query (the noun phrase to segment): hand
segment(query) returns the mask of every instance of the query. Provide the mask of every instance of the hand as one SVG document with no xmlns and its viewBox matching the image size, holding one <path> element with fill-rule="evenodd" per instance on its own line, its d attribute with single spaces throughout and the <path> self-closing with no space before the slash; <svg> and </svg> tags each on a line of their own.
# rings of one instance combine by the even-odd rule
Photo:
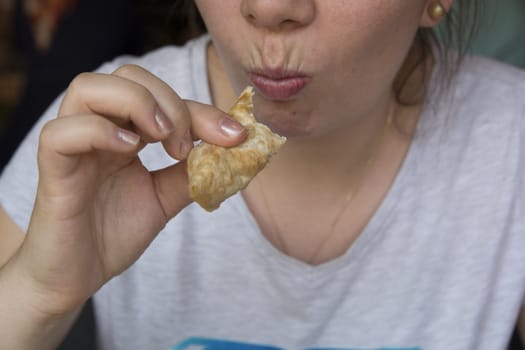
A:
<svg viewBox="0 0 525 350">
<path fill-rule="evenodd" d="M 111 75 L 88 73 L 79 75 L 71 84 L 60 107 L 58 118 L 47 123 L 41 133 L 38 157 L 39 169 L 39 181 L 34 211 L 25 241 L 13 260 L 33 289 L 43 296 L 40 307 L 50 313 L 66 313 L 76 308 L 107 281 L 127 268 L 137 259 L 167 222 L 190 202 L 187 191 L 186 158 L 195 138 L 201 138 L 209 142 L 224 146 L 234 146 L 245 138 L 244 128 L 214 107 L 183 100 L 166 84 L 147 71 L 136 66 L 123 66 Z M 150 172 L 142 164 L 136 153 L 146 144 L 161 141 L 167 153 L 182 162 L 162 170 Z"/>
</svg>

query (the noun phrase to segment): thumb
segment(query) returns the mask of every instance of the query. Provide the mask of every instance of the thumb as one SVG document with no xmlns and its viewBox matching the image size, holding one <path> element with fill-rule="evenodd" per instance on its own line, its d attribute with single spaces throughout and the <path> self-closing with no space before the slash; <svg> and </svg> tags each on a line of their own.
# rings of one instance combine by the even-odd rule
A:
<svg viewBox="0 0 525 350">
<path fill-rule="evenodd" d="M 153 181 L 154 181 L 158 198 L 161 206 L 168 221 L 169 220 L 176 215 L 185 207 L 192 202 L 188 190 L 188 184 L 187 165 L 186 161 L 181 161 L 166 168 L 152 172 Z"/>
<path fill-rule="evenodd" d="M 231 147 L 237 145 L 243 141 L 247 135 L 247 131 L 242 124 L 229 115 L 213 106 L 200 103 L 193 101 L 186 101 L 188 109 L 192 117 L 192 133 L 195 138 L 200 139 L 206 142 L 225 147 Z"/>
<path fill-rule="evenodd" d="M 248 132 L 244 126 L 227 114 L 213 106 L 189 100 L 185 101 L 191 116 L 192 122 L 191 131 L 194 138 L 210 143 L 225 147 L 231 147 L 239 144 L 246 139 Z M 185 207 L 192 202 L 188 189 L 189 182 L 187 172 L 187 160 L 182 160 L 176 164 L 154 172 L 152 174 L 156 187 L 157 196 L 168 220 L 176 215 Z"/>
</svg>

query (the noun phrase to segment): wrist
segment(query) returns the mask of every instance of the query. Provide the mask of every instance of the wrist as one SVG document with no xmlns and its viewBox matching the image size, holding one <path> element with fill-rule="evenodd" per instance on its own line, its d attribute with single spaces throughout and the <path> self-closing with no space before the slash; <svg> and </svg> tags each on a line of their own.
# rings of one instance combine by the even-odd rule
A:
<svg viewBox="0 0 525 350">
<path fill-rule="evenodd" d="M 0 269 L 0 314 L 6 317 L 0 318 L 0 339 L 7 348 L 18 349 L 55 349 L 68 331 L 78 314 L 80 307 L 69 311 L 54 309 L 46 304 L 46 295 L 40 292 L 36 286 L 29 278 L 25 278 L 22 269 L 17 269 L 16 262 L 12 259 Z"/>
</svg>

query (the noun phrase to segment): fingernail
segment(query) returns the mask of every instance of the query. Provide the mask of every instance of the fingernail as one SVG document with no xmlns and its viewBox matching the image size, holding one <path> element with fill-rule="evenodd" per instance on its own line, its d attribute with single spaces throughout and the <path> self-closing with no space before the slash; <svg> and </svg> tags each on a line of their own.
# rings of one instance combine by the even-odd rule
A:
<svg viewBox="0 0 525 350">
<path fill-rule="evenodd" d="M 169 119 L 166 116 L 160 109 L 157 109 L 157 111 L 155 115 L 155 120 L 160 131 L 166 134 L 167 134 L 173 131 L 173 125 Z"/>
<path fill-rule="evenodd" d="M 118 138 L 126 143 L 136 146 L 140 141 L 140 136 L 128 130 L 122 129 L 118 129 L 117 132 L 117 136 Z"/>
<path fill-rule="evenodd" d="M 231 137 L 236 137 L 244 132 L 245 130 L 244 126 L 243 126 L 235 120 L 228 117 L 225 117 L 221 119 L 220 123 L 220 127 L 222 131 L 226 136 Z"/>
<path fill-rule="evenodd" d="M 181 155 L 184 159 L 188 156 L 190 152 L 193 147 L 193 141 L 189 129 L 183 137 L 180 144 L 180 151 Z"/>
</svg>

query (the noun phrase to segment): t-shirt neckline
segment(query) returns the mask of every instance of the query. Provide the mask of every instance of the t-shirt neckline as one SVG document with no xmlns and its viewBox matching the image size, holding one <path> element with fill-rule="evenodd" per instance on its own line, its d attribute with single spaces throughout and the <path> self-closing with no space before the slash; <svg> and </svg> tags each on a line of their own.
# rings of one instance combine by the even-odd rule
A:
<svg viewBox="0 0 525 350">
<path fill-rule="evenodd" d="M 240 192 L 228 199 L 229 204 L 239 213 L 239 218 L 248 229 L 246 233 L 247 237 L 253 245 L 256 252 L 260 254 L 267 263 L 282 271 L 286 271 L 298 277 L 321 283 L 338 271 L 353 267 L 352 261 L 357 261 L 371 249 L 374 243 L 387 233 L 389 218 L 395 208 L 402 193 L 406 187 L 409 176 L 419 149 L 416 145 L 421 140 L 418 136 L 428 122 L 428 114 L 433 110 L 424 104 L 415 129 L 415 133 L 403 162 L 391 186 L 376 211 L 363 230 L 350 247 L 341 255 L 327 262 L 317 265 L 312 265 L 289 256 L 278 249 L 264 236 Z M 195 82 L 194 86 L 198 87 L 195 94 L 202 103 L 211 103 L 212 101 L 207 71 L 201 68 L 207 66 L 207 46 L 211 39 L 207 34 L 195 40 L 193 56 L 193 73 Z M 438 63 L 433 70 L 428 89 L 432 92 L 439 65 Z"/>
</svg>

